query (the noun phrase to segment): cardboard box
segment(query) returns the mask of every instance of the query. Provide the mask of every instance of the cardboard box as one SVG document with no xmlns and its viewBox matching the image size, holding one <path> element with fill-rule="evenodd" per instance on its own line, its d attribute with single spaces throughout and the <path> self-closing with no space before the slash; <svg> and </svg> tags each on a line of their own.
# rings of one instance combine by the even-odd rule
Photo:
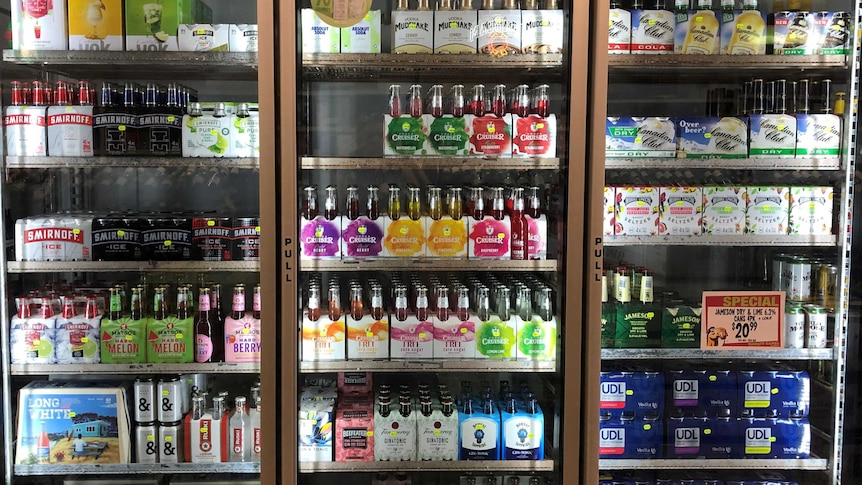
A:
<svg viewBox="0 0 862 485">
<path fill-rule="evenodd" d="M 790 235 L 832 235 L 833 223 L 834 191 L 833 187 L 807 187 L 790 187 L 790 212 L 789 219 Z"/>
<path fill-rule="evenodd" d="M 785 11 L 775 13 L 773 23 L 773 49 L 775 55 L 811 55 L 817 53 L 818 47 L 818 34 L 815 25 L 815 13 L 801 11 L 793 12 Z"/>
<path fill-rule="evenodd" d="M 701 234 L 703 202 L 701 187 L 661 187 L 660 192 L 660 215 L 659 234 L 670 235 L 689 235 L 696 236 Z"/>
<path fill-rule="evenodd" d="M 340 33 L 341 53 L 381 53 L 381 10 L 371 10 L 356 24 L 350 27 L 342 28 Z"/>
<path fill-rule="evenodd" d="M 797 146 L 797 119 L 793 115 L 779 114 L 749 115 L 750 133 L 750 141 L 749 154 L 750 158 L 794 158 Z"/>
<path fill-rule="evenodd" d="M 756 10 L 734 10 L 732 11 L 722 11 L 721 16 L 721 42 L 720 53 L 732 55 L 766 55 L 767 34 L 766 13 Z"/>
<path fill-rule="evenodd" d="M 424 116 L 421 118 L 414 118 L 408 115 L 405 115 L 398 118 L 393 118 L 388 115 L 384 115 L 384 155 L 399 155 L 403 156 L 424 155 L 428 153 L 426 146 L 426 140 L 429 134 L 429 126 L 425 124 Z M 465 115 L 467 126 L 471 126 Z"/>
<path fill-rule="evenodd" d="M 125 0 L 126 51 L 179 51 L 177 35 L 180 24 L 194 22 L 193 7 L 191 2 L 180 0 L 163 0 L 157 3 L 150 0 Z"/>
<path fill-rule="evenodd" d="M 229 51 L 230 28 L 230 24 L 181 24 L 178 29 L 178 45 L 180 51 L 193 52 L 220 51 Z"/>
<path fill-rule="evenodd" d="M 434 53 L 458 54 L 477 53 L 477 39 L 471 35 L 471 31 L 477 24 L 477 11 L 450 10 L 446 11 L 437 9 L 434 13 Z"/>
<path fill-rule="evenodd" d="M 815 26 L 818 34 L 819 54 L 824 55 L 845 55 L 851 53 L 850 41 L 852 36 L 853 28 L 853 20 L 850 14 L 846 12 L 820 12 L 815 14 Z"/>
<path fill-rule="evenodd" d="M 712 55 L 718 54 L 720 50 L 720 22 L 713 10 L 690 10 L 686 12 L 677 14 L 675 18 L 676 22 L 674 33 L 674 52 L 680 54 L 689 54 Z"/>
<path fill-rule="evenodd" d="M 229 50 L 232 52 L 258 52 L 258 24 L 231 24 L 229 28 Z"/>
<path fill-rule="evenodd" d="M 434 11 L 394 10 L 391 15 L 392 29 L 392 53 L 432 53 L 434 49 Z"/>
<path fill-rule="evenodd" d="M 782 235 L 788 233 L 788 225 L 790 202 L 790 190 L 786 187 L 747 187 L 746 232 L 752 234 L 765 234 Z"/>
<path fill-rule="evenodd" d="M 66 2 L 62 0 L 46 1 L 47 0 L 32 1 L 12 0 L 11 5 L 11 15 L 13 50 L 66 50 L 68 45 L 66 10 Z"/>
<path fill-rule="evenodd" d="M 635 118 L 631 117 L 608 117 L 606 124 L 606 143 L 605 152 L 607 158 L 672 158 L 676 156 L 677 144 L 677 136 L 676 127 L 673 121 L 666 117 Z"/>
<path fill-rule="evenodd" d="M 747 119 L 731 117 L 716 118 L 700 117 L 686 117 L 677 120 L 679 143 L 677 158 L 724 158 L 728 159 L 748 157 L 748 128 Z"/>
<path fill-rule="evenodd" d="M 472 125 L 469 148 L 470 155 L 482 155 L 502 157 L 512 157 L 512 115 L 506 115 L 500 118 L 494 115 L 487 115 L 479 117 L 472 115 L 465 115 L 468 124 Z"/>
<path fill-rule="evenodd" d="M 659 189 L 655 187 L 646 187 L 629 186 L 616 188 L 615 220 L 616 235 L 639 236 L 653 236 L 658 234 L 659 218 Z"/>
<path fill-rule="evenodd" d="M 703 187 L 703 234 L 724 235 L 738 235 L 745 233 L 747 195 L 745 187 Z"/>
<path fill-rule="evenodd" d="M 562 53 L 564 45 L 565 17 L 562 10 L 521 10 L 522 30 L 521 35 L 522 53 L 544 54 L 549 53 Z"/>
<path fill-rule="evenodd" d="M 556 116 L 552 114 L 548 118 L 543 118 L 536 115 L 532 115 L 525 117 L 513 116 L 513 133 L 512 156 L 519 157 L 535 157 L 540 158 L 544 157 L 551 158 L 556 157 L 557 139 L 557 123 Z"/>
<path fill-rule="evenodd" d="M 384 257 L 410 258 L 426 256 L 426 228 L 429 217 L 423 216 L 418 220 L 413 220 L 408 217 L 402 215 L 399 220 L 385 219 L 386 227 L 384 241 Z"/>
<path fill-rule="evenodd" d="M 675 15 L 667 10 L 635 9 L 631 11 L 632 32 L 631 53 L 636 54 L 669 54 L 674 52 Z"/>
<path fill-rule="evenodd" d="M 302 30 L 301 34 L 302 42 L 302 54 L 319 53 L 340 53 L 340 29 L 329 25 L 322 21 L 313 9 L 301 9 L 301 20 Z"/>
<path fill-rule="evenodd" d="M 125 47 L 123 30 L 124 26 L 123 7 L 123 0 L 103 0 L 99 1 L 87 0 L 68 0 L 68 20 L 69 46 L 70 50 L 86 50 L 123 51 Z"/>
</svg>

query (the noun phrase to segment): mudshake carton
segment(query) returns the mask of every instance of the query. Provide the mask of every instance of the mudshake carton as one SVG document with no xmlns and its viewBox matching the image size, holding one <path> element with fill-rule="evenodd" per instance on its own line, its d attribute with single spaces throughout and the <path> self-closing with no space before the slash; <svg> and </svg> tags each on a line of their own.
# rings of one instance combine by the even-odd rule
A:
<svg viewBox="0 0 862 485">
<path fill-rule="evenodd" d="M 340 33 L 341 53 L 381 53 L 381 10 L 371 10 L 357 23 L 350 27 L 342 28 Z"/>
<path fill-rule="evenodd" d="M 522 52 L 522 11 L 516 7 L 499 10 L 478 10 L 478 24 L 472 29 L 472 37 L 476 39 L 479 53 L 484 54 L 489 54 L 501 57 L 506 55 L 515 54 Z M 515 4 L 507 0 L 507 4 Z"/>
<path fill-rule="evenodd" d="M 640 236 L 658 235 L 659 222 L 659 189 L 655 187 L 629 187 L 616 187 L 615 221 L 615 235 Z"/>
<path fill-rule="evenodd" d="M 608 117 L 606 125 L 606 144 L 605 151 L 606 157 L 613 158 L 672 158 L 676 156 L 677 144 L 676 128 L 673 121 L 665 117 L 652 117 L 648 118 L 640 117 Z"/>
<path fill-rule="evenodd" d="M 659 200 L 660 217 L 659 234 L 672 235 L 700 235 L 702 226 L 702 189 L 698 187 L 662 187 L 660 191 Z"/>
<path fill-rule="evenodd" d="M 540 54 L 553 53 L 562 53 L 564 44 L 563 40 L 565 29 L 565 18 L 562 10 L 545 8 L 538 10 L 522 9 L 521 14 L 521 22 L 522 30 L 521 35 L 522 53 Z"/>
<path fill-rule="evenodd" d="M 400 156 L 427 155 L 426 140 L 430 132 L 430 127 L 425 124 L 424 117 L 416 118 L 406 115 L 396 118 L 384 115 L 384 155 L 390 156 L 395 155 Z M 440 144 L 440 147 L 455 146 L 448 144 Z"/>
<path fill-rule="evenodd" d="M 180 24 L 178 28 L 178 45 L 180 51 L 195 52 L 218 51 L 229 51 L 229 36 L 230 24 Z"/>
<path fill-rule="evenodd" d="M 512 156 L 519 157 L 547 157 L 552 158 L 556 156 L 557 134 L 557 125 L 556 116 L 552 114 L 546 118 L 533 115 L 525 117 L 513 116 Z"/>
<path fill-rule="evenodd" d="M 786 187 L 747 187 L 746 232 L 750 234 L 787 234 L 790 203 L 790 190 Z"/>
<path fill-rule="evenodd" d="M 66 2 L 61 0 L 13 0 L 11 4 L 11 15 L 13 50 L 67 50 L 67 43 Z"/>
<path fill-rule="evenodd" d="M 340 53 L 340 28 L 331 26 L 322 21 L 313 9 L 307 8 L 301 10 L 302 40 L 302 54 L 323 53 Z"/>
<path fill-rule="evenodd" d="M 69 0 L 68 7 L 69 49 L 75 50 L 124 51 L 123 18 L 123 0 Z"/>
<path fill-rule="evenodd" d="M 471 36 L 471 31 L 477 22 L 477 12 L 473 10 L 435 10 L 434 15 L 434 53 L 455 54 L 477 53 L 477 45 L 476 38 Z"/>
<path fill-rule="evenodd" d="M 677 119 L 679 142 L 677 158 L 746 158 L 748 154 L 748 125 L 745 119 L 731 117 L 715 118 L 696 117 L 688 118 Z"/>
<path fill-rule="evenodd" d="M 832 234 L 833 222 L 833 205 L 834 187 L 813 187 L 807 186 L 805 187 L 791 187 L 790 192 L 790 210 L 789 221 L 790 235 L 827 235 Z"/>
<path fill-rule="evenodd" d="M 300 225 L 301 229 L 300 244 L 300 259 L 339 259 L 341 256 L 341 251 L 342 217 L 339 216 L 332 220 L 328 220 L 323 216 L 318 216 L 312 219 L 301 218 Z"/>
<path fill-rule="evenodd" d="M 703 187 L 703 234 L 742 234 L 745 230 L 747 194 L 745 187 Z"/>
<path fill-rule="evenodd" d="M 392 53 L 432 53 L 434 48 L 434 11 L 429 9 L 423 11 L 402 9 L 400 8 L 392 11 L 391 15 L 392 33 Z"/>
</svg>

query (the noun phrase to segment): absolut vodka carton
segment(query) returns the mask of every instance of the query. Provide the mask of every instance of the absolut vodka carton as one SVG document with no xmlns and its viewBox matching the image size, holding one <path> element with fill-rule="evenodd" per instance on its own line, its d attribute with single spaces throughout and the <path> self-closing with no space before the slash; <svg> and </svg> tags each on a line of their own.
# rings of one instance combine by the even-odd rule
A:
<svg viewBox="0 0 862 485">
<path fill-rule="evenodd" d="M 341 53 L 381 53 L 381 10 L 370 10 L 359 22 L 349 27 L 342 28 L 340 33 Z"/>
<path fill-rule="evenodd" d="M 232 52 L 258 52 L 258 24 L 231 24 L 229 28 L 229 50 Z"/>
<path fill-rule="evenodd" d="M 13 50 L 67 50 L 66 2 L 49 0 L 16 0 L 11 2 L 11 13 Z"/>
<path fill-rule="evenodd" d="M 432 53 L 434 49 L 434 11 L 430 10 L 421 11 L 417 10 L 392 10 L 392 53 Z"/>
<path fill-rule="evenodd" d="M 436 10 L 434 14 L 434 53 L 455 54 L 477 53 L 477 39 L 471 36 L 471 31 L 477 24 L 477 12 L 460 10 Z"/>
<path fill-rule="evenodd" d="M 748 125 L 745 119 L 731 117 L 715 118 L 708 118 L 695 117 L 677 119 L 678 134 L 679 138 L 678 158 L 746 158 L 748 154 Z"/>
<path fill-rule="evenodd" d="M 93 156 L 93 106 L 52 106 L 47 109 L 47 122 L 48 152 L 49 156 L 64 157 L 82 157 Z"/>
<path fill-rule="evenodd" d="M 229 51 L 229 24 L 180 24 L 178 28 L 178 46 L 180 51 L 195 52 L 220 51 Z"/>
<path fill-rule="evenodd" d="M 646 118 L 640 117 L 609 117 L 606 124 L 606 157 L 613 158 L 672 158 L 676 156 L 677 143 L 676 128 L 673 122 L 669 118 L 661 117 Z"/>
<path fill-rule="evenodd" d="M 68 0 L 68 13 L 69 43 L 70 50 L 85 50 L 120 51 L 124 50 L 123 20 L 123 0 Z"/>
<path fill-rule="evenodd" d="M 521 35 L 522 53 L 542 54 L 551 53 L 563 53 L 563 39 L 565 20 L 563 11 L 558 9 L 543 9 L 541 10 L 521 10 L 521 22 L 522 30 Z"/>
<path fill-rule="evenodd" d="M 745 230 L 745 222 L 747 193 L 745 187 L 703 187 L 703 234 L 742 234 Z"/>
<path fill-rule="evenodd" d="M 309 8 L 301 10 L 302 40 L 302 54 L 321 53 L 340 53 L 340 29 L 329 25 L 322 21 L 314 10 Z"/>
</svg>

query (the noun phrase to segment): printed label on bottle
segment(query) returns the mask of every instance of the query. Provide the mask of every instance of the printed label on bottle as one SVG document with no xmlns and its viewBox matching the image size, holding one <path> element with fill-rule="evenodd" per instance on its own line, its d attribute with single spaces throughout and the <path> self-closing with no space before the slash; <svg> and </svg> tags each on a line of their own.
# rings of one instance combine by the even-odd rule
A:
<svg viewBox="0 0 862 485">
<path fill-rule="evenodd" d="M 258 312 L 262 311 L 261 310 L 261 296 L 258 292 L 253 295 L 253 311 Z"/>
<path fill-rule="evenodd" d="M 232 309 L 234 311 L 245 311 L 245 299 L 244 294 L 235 294 L 233 298 Z"/>
<path fill-rule="evenodd" d="M 195 339 L 195 362 L 202 363 L 208 362 L 211 360 L 213 351 L 213 344 L 211 339 L 209 336 L 202 334 L 196 334 Z"/>
<path fill-rule="evenodd" d="M 243 455 L 243 440 L 244 442 L 243 430 L 240 428 L 233 428 L 233 451 L 234 455 Z"/>
<path fill-rule="evenodd" d="M 208 295 L 202 294 L 199 298 L 199 311 L 203 312 L 207 312 L 211 310 L 211 299 Z"/>
</svg>

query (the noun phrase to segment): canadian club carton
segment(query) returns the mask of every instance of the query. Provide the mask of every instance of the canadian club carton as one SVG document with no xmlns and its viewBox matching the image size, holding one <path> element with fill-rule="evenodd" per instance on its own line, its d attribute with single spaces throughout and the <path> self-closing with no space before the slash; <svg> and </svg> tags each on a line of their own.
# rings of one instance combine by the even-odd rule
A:
<svg viewBox="0 0 862 485">
<path fill-rule="evenodd" d="M 11 4 L 11 13 L 13 50 L 67 50 L 66 14 L 65 9 L 67 3 L 62 0 L 13 0 Z"/>
<path fill-rule="evenodd" d="M 52 106 L 47 109 L 47 125 L 48 155 L 54 157 L 78 157 L 93 156 L 94 152 L 93 127 L 93 106 Z"/>
<path fill-rule="evenodd" d="M 74 50 L 124 51 L 123 22 L 123 0 L 68 0 L 68 7 L 69 49 Z"/>
<path fill-rule="evenodd" d="M 516 157 L 543 157 L 552 158 L 556 156 L 557 134 L 557 125 L 556 118 L 553 114 L 546 118 L 535 115 L 525 117 L 513 116 L 513 144 L 512 155 Z"/>
<path fill-rule="evenodd" d="M 15 463 L 22 465 L 67 465 L 71 463 L 87 465 L 129 463 L 131 458 L 130 421 L 125 387 L 107 382 L 88 382 L 84 385 L 73 382 L 51 381 L 34 381 L 20 390 Z"/>
<path fill-rule="evenodd" d="M 5 111 L 4 122 L 7 152 L 9 156 L 47 156 L 47 131 L 46 108 L 42 106 L 8 106 Z"/>
</svg>

